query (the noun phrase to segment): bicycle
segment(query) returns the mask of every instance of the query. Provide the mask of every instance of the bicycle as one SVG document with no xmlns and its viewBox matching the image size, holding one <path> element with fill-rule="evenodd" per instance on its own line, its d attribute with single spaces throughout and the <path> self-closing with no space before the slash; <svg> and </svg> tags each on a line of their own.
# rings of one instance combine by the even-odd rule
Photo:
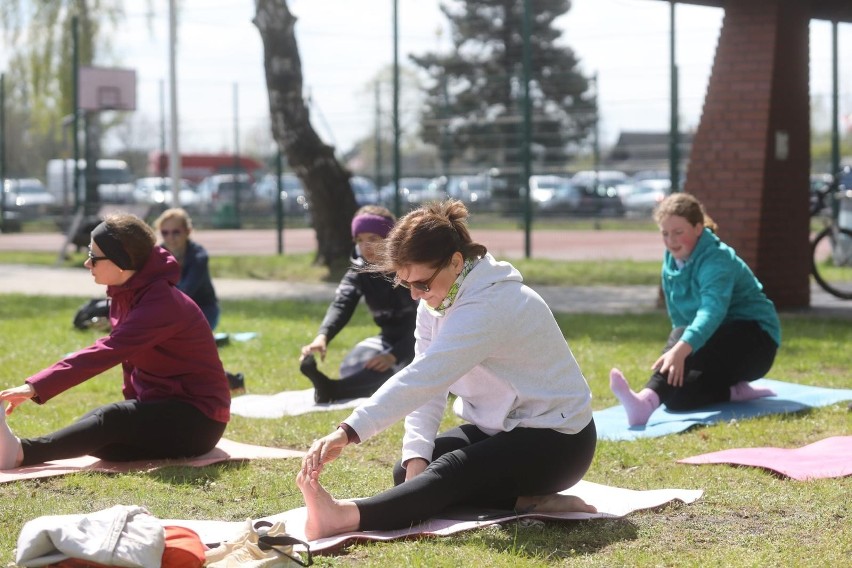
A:
<svg viewBox="0 0 852 568">
<path fill-rule="evenodd" d="M 841 173 L 833 176 L 828 184 L 811 192 L 811 215 L 822 218 L 825 226 L 818 231 L 811 241 L 812 264 L 811 272 L 819 286 L 830 294 L 842 299 L 852 299 L 852 228 L 852 189 L 847 189 L 841 182 Z M 849 220 L 847 226 L 846 221 L 847 214 Z M 843 227 L 840 220 L 844 221 Z"/>
</svg>

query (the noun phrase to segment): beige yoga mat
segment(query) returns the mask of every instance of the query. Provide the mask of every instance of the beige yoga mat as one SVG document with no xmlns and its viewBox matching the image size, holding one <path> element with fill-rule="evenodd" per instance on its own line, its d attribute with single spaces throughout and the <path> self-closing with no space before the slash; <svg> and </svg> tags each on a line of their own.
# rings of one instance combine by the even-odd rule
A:
<svg viewBox="0 0 852 568">
<path fill-rule="evenodd" d="M 672 489 L 636 490 L 613 487 L 585 481 L 581 481 L 573 487 L 562 492 L 580 497 L 597 508 L 598 513 L 531 513 L 518 515 L 508 512 L 466 510 L 454 511 L 453 518 L 435 518 L 410 528 L 388 531 L 368 531 L 352 532 L 308 542 L 313 552 L 333 550 L 351 542 L 360 541 L 386 541 L 417 536 L 446 536 L 459 532 L 523 518 L 566 520 L 581 520 L 599 518 L 620 518 L 636 511 L 655 508 L 671 502 L 693 503 L 702 496 L 703 490 Z M 245 521 L 164 520 L 162 524 L 185 526 L 197 532 L 205 543 L 212 544 L 226 541 L 238 535 L 245 525 Z M 284 521 L 288 534 L 302 540 L 306 540 L 304 536 L 305 508 L 298 508 L 286 512 L 254 520 Z"/>
<path fill-rule="evenodd" d="M 29 479 L 62 475 L 84 471 L 111 473 L 123 473 L 135 471 L 150 471 L 169 466 L 187 466 L 200 467 L 226 461 L 238 461 L 258 459 L 302 458 L 306 452 L 287 449 L 259 446 L 237 442 L 222 438 L 214 449 L 203 455 L 194 458 L 159 460 L 147 460 L 127 462 L 111 462 L 88 456 L 64 460 L 58 460 L 38 465 L 0 471 L 0 483 Z"/>
<path fill-rule="evenodd" d="M 231 414 L 251 418 L 280 418 L 286 416 L 292 416 L 315 412 L 329 411 L 352 408 L 356 407 L 368 399 L 364 398 L 350 399 L 328 403 L 314 403 L 314 388 L 296 391 L 284 391 L 276 394 L 264 395 L 258 395 L 250 394 L 234 397 L 231 402 Z"/>
</svg>

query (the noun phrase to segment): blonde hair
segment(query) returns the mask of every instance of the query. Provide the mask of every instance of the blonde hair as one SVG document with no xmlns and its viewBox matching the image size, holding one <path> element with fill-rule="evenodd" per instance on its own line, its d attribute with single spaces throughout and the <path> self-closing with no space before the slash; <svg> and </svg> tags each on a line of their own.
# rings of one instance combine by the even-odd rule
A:
<svg viewBox="0 0 852 568">
<path fill-rule="evenodd" d="M 156 230 L 160 230 L 161 224 L 170 220 L 177 220 L 182 223 L 183 227 L 189 232 L 192 230 L 192 220 L 188 213 L 182 208 L 170 208 L 162 212 L 155 222 L 154 226 Z"/>
<path fill-rule="evenodd" d="M 654 211 L 653 216 L 654 221 L 659 224 L 668 217 L 677 216 L 684 218 L 693 226 L 701 224 L 715 233 L 719 227 L 706 212 L 705 208 L 697 198 L 689 193 L 678 192 L 671 194 L 658 204 Z"/>
</svg>

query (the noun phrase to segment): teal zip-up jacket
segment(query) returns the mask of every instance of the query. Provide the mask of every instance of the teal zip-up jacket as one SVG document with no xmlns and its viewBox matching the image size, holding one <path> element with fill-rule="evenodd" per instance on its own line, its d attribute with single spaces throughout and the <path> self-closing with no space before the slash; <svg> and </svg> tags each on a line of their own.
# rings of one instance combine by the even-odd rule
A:
<svg viewBox="0 0 852 568">
<path fill-rule="evenodd" d="M 734 249 L 724 243 L 709 229 L 705 228 L 690 256 L 682 267 L 678 268 L 675 258 L 666 250 L 662 268 L 662 285 L 668 312 L 673 327 L 687 327 L 681 339 L 697 351 L 708 341 L 722 323 L 738 320 L 754 320 L 780 347 L 781 341 L 780 323 L 773 303 L 765 295 L 762 285 L 742 259 L 738 257 Z"/>
</svg>

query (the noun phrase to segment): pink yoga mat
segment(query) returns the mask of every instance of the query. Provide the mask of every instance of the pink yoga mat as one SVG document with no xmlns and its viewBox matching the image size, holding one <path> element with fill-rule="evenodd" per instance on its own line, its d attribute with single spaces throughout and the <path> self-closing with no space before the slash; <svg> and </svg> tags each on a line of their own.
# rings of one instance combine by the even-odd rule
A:
<svg viewBox="0 0 852 568">
<path fill-rule="evenodd" d="M 150 471 L 167 466 L 187 466 L 200 467 L 224 461 L 237 461 L 257 459 L 270 459 L 301 458 L 306 454 L 302 451 L 251 445 L 222 438 L 215 448 L 206 454 L 193 458 L 165 460 L 150 460 L 127 462 L 107 462 L 91 456 L 49 462 L 39 465 L 0 471 L 0 483 L 37 478 L 55 476 L 84 471 L 90 471 L 110 473 L 122 473 L 134 471 Z"/>
<path fill-rule="evenodd" d="M 842 477 L 852 475 L 852 436 L 838 436 L 825 439 L 800 448 L 791 449 L 771 447 L 731 449 L 704 454 L 679 460 L 678 463 L 693 464 L 728 464 L 761 467 L 800 481 L 815 479 Z"/>
</svg>

